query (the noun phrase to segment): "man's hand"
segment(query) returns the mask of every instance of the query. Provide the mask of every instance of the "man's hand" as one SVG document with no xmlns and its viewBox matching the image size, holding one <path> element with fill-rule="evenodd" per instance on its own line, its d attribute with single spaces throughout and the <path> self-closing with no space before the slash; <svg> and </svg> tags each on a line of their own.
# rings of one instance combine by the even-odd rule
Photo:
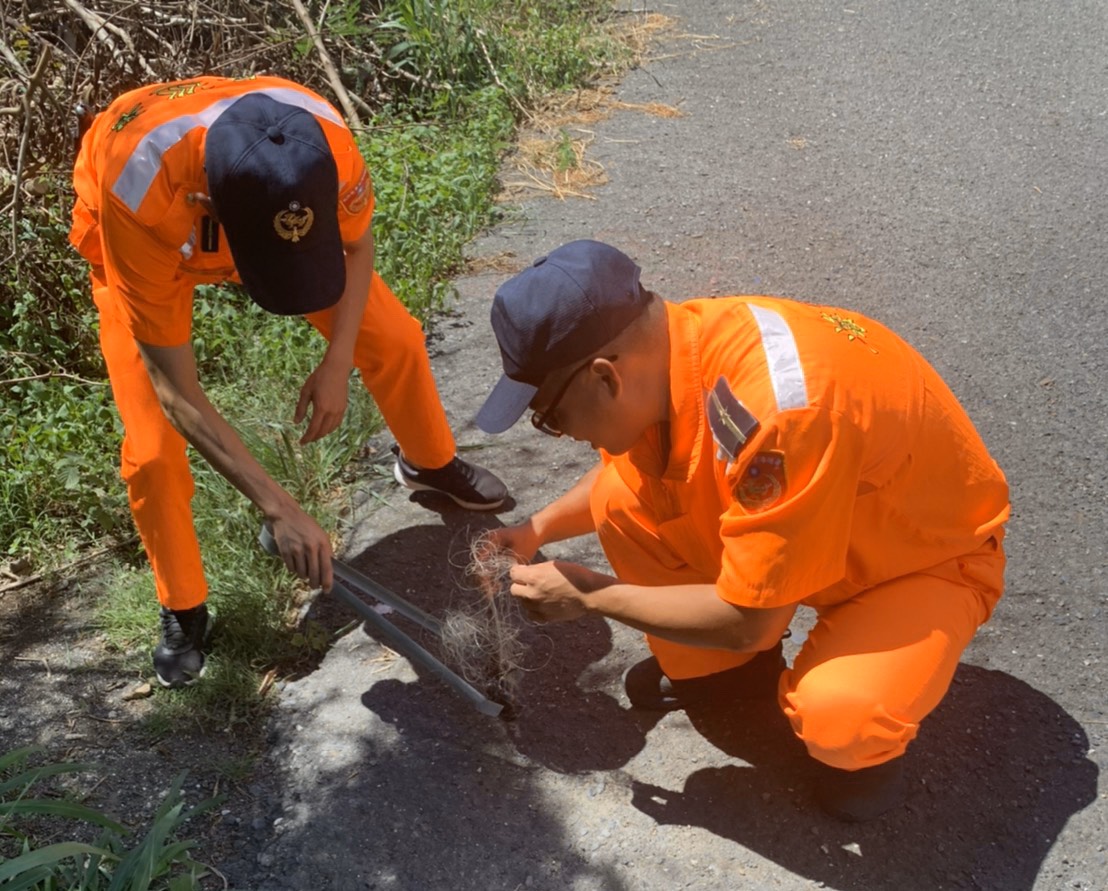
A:
<svg viewBox="0 0 1108 891">
<path fill-rule="evenodd" d="M 298 424 L 304 419 L 310 405 L 311 411 L 308 427 L 299 441 L 303 445 L 317 440 L 329 434 L 339 426 L 344 416 L 348 400 L 348 384 L 351 368 L 349 364 L 325 358 L 307 379 L 301 389 L 293 421 Z"/>
<path fill-rule="evenodd" d="M 586 601 L 588 593 L 615 583 L 616 579 L 592 571 L 580 565 L 558 561 L 532 565 L 517 565 L 511 569 L 511 594 L 517 598 L 530 618 L 538 622 L 558 622 L 576 619 L 588 612 Z"/>
<path fill-rule="evenodd" d="M 498 551 L 509 551 L 520 563 L 527 563 L 534 557 L 541 544 L 537 533 L 530 519 L 521 523 L 506 527 L 486 530 L 484 537 L 487 544 L 487 553 L 478 553 L 477 557 L 492 557 Z"/>
<path fill-rule="evenodd" d="M 271 519 L 272 533 L 284 562 L 289 571 L 316 587 L 329 591 L 333 585 L 332 550 L 328 536 L 312 517 L 297 508 L 287 516 Z"/>
</svg>

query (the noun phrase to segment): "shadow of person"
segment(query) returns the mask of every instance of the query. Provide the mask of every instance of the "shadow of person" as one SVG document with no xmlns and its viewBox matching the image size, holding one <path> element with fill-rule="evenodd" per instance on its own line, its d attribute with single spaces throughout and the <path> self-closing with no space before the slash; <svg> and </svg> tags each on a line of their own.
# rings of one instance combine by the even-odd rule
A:
<svg viewBox="0 0 1108 891">
<path fill-rule="evenodd" d="M 617 699 L 600 689 L 581 689 L 580 676 L 588 670 L 599 680 L 594 686 L 607 688 L 611 680 L 596 666 L 612 650 L 612 631 L 600 618 L 540 627 L 521 618 L 517 628 L 524 653 L 509 720 L 504 722 L 505 731 L 519 753 L 551 769 L 568 772 L 610 769 L 624 765 L 645 746 L 646 734 L 654 721 L 622 709 Z M 483 529 L 497 527 L 498 521 L 487 516 L 476 522 L 472 513 L 447 511 L 442 514 L 443 525 L 413 525 L 385 535 L 348 563 L 382 585 L 440 620 L 449 611 L 480 597 L 464 577 L 469 541 Z M 413 682 L 388 677 L 377 681 L 362 695 L 362 704 L 402 732 L 439 734 L 444 717 L 471 727 L 468 711 L 479 722 L 488 722 L 442 681 L 413 665 L 419 678 Z M 444 663 L 451 663 L 435 635 L 391 612 L 387 618 Z"/>
<path fill-rule="evenodd" d="M 1045 857 L 1068 819 L 1095 800 L 1098 770 L 1087 756 L 1088 738 L 1079 724 L 1048 697 L 1003 672 L 961 665 L 946 700 L 927 718 L 906 757 L 908 788 L 905 804 L 872 823 L 844 824 L 822 814 L 810 799 L 815 766 L 789 731 L 784 717 L 774 721 L 769 709 L 737 709 L 730 715 L 689 714 L 690 722 L 715 746 L 748 764 L 697 770 L 678 791 L 634 782 L 632 804 L 662 824 L 698 826 L 752 850 L 795 873 L 838 889 L 896 888 L 901 889 L 965 888 L 1016 891 L 1032 888 Z"/>
</svg>

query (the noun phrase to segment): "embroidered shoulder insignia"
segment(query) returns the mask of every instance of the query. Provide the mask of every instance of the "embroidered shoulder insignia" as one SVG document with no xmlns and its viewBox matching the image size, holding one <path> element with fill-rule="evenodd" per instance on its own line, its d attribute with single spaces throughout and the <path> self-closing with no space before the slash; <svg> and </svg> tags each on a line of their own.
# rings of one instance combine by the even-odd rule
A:
<svg viewBox="0 0 1108 891">
<path fill-rule="evenodd" d="M 857 340 L 867 347 L 875 355 L 879 351 L 868 345 L 866 338 L 867 330 L 852 319 L 843 317 L 838 314 L 831 314 L 821 311 L 821 317 L 835 326 L 835 333 L 845 332 L 849 341 Z"/>
<path fill-rule="evenodd" d="M 128 124 L 144 111 L 141 103 L 137 103 L 134 107 L 128 111 L 121 114 L 111 128 L 112 132 L 119 132 Z"/>
<path fill-rule="evenodd" d="M 204 83 L 194 81 L 166 84 L 153 92 L 154 95 L 162 96 L 172 99 L 177 99 L 193 95 L 199 90 L 208 88 Z"/>
<path fill-rule="evenodd" d="M 368 171 L 364 170 L 357 183 L 340 195 L 340 202 L 343 209 L 350 215 L 356 215 L 363 211 L 367 204 L 371 193 L 371 186 Z"/>
<path fill-rule="evenodd" d="M 734 461 L 739 452 L 759 423 L 732 392 L 725 378 L 721 376 L 706 397 L 707 414 L 714 439 L 722 456 L 726 455 L 729 461 Z"/>
<path fill-rule="evenodd" d="M 784 452 L 777 450 L 767 450 L 756 453 L 753 458 L 734 487 L 733 492 L 740 504 L 749 511 L 756 512 L 768 509 L 781 499 L 786 490 L 785 459 Z"/>
</svg>

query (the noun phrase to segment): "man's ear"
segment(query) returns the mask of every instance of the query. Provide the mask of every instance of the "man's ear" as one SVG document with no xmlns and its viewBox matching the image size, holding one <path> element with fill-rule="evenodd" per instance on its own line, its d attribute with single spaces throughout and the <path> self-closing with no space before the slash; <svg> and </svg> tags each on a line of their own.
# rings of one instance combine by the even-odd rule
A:
<svg viewBox="0 0 1108 891">
<path fill-rule="evenodd" d="M 594 360 L 590 369 L 590 373 L 598 375 L 601 383 L 613 399 L 619 396 L 624 386 L 621 376 L 613 361 L 605 357 L 599 357 Z"/>
</svg>

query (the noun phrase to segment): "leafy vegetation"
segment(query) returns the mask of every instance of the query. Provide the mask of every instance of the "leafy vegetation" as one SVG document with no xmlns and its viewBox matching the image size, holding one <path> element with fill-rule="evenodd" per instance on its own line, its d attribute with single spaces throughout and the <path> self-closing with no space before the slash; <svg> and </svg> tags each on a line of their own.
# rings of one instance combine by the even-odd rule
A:
<svg viewBox="0 0 1108 891">
<path fill-rule="evenodd" d="M 194 843 L 175 839 L 177 832 L 187 821 L 215 807 L 219 802 L 213 798 L 189 808 L 182 795 L 183 773 L 175 778 L 153 817 L 148 832 L 138 841 L 125 826 L 96 809 L 42 787 L 52 777 L 81 774 L 94 768 L 90 765 L 65 762 L 33 766 L 38 749 L 27 747 L 0 754 L 0 889 L 79 889 L 85 891 L 190 891 L 202 888 L 201 881 L 211 870 L 188 854 Z M 35 846 L 31 824 L 42 826 L 45 821 L 62 821 L 81 834 L 99 833 L 90 842 L 64 841 Z"/>
</svg>

